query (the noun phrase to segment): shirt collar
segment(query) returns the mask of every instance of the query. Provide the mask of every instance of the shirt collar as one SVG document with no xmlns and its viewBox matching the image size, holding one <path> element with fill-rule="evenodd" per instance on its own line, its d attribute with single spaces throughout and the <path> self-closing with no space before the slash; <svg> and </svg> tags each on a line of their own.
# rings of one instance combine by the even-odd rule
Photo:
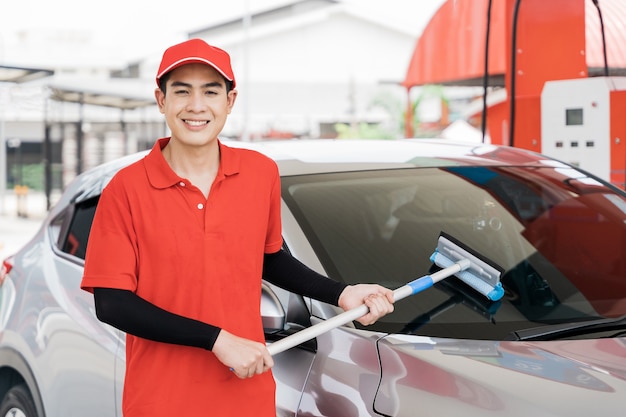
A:
<svg viewBox="0 0 626 417">
<path fill-rule="evenodd" d="M 170 137 L 158 139 L 149 153 L 144 159 L 146 171 L 149 181 L 153 187 L 160 189 L 167 188 L 177 184 L 182 180 L 171 168 L 163 156 L 162 149 L 169 143 Z M 220 164 L 217 175 L 216 180 L 220 180 L 226 177 L 237 174 L 240 168 L 240 159 L 238 153 L 233 149 L 223 144 L 218 140 L 220 155 Z"/>
</svg>

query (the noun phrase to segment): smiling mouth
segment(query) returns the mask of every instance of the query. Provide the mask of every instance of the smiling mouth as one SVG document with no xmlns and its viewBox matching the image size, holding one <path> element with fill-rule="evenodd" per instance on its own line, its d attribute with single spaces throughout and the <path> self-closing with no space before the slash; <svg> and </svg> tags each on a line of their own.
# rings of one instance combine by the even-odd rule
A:
<svg viewBox="0 0 626 417">
<path fill-rule="evenodd" d="M 185 123 L 192 126 L 201 126 L 205 125 L 209 123 L 209 121 L 205 120 L 204 121 L 192 120 L 184 120 Z"/>
</svg>

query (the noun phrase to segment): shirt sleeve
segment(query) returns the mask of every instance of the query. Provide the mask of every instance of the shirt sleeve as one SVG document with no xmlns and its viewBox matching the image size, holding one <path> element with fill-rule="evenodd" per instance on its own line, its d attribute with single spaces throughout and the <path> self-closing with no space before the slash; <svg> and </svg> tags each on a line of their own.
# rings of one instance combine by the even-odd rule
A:
<svg viewBox="0 0 626 417">
<path fill-rule="evenodd" d="M 123 185 L 114 177 L 102 193 L 95 214 L 88 241 L 81 288 L 92 293 L 94 287 L 115 288 L 135 291 L 137 284 L 137 238 L 132 224 L 131 211 L 128 201 L 125 197 Z"/>
<path fill-rule="evenodd" d="M 272 160 L 273 168 L 273 177 L 274 175 L 270 199 L 270 208 L 264 253 L 274 253 L 280 250 L 283 244 L 282 235 L 281 208 L 281 186 L 278 168 Z"/>
</svg>

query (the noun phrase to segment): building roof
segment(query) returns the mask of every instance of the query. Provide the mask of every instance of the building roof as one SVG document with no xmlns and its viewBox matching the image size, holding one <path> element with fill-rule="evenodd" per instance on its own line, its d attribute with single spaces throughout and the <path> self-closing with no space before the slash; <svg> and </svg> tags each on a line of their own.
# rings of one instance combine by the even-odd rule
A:
<svg viewBox="0 0 626 417">
<path fill-rule="evenodd" d="M 345 12 L 353 16 L 367 21 L 371 24 L 382 26 L 390 30 L 396 31 L 408 36 L 416 36 L 422 28 L 418 25 L 408 25 L 405 20 L 394 18 L 395 14 L 380 14 L 363 7 L 356 6 L 352 3 L 345 3 L 339 0 L 290 0 L 276 6 L 256 11 L 247 16 L 243 15 L 235 18 L 197 29 L 188 33 L 188 37 L 205 37 L 209 34 L 217 34 L 221 36 L 229 32 L 235 32 L 240 39 L 246 19 L 250 20 L 250 25 L 256 27 L 260 26 L 269 27 L 272 32 L 291 30 L 299 25 L 320 21 L 328 17 L 330 13 Z M 267 29 L 259 33 L 267 34 Z"/>
<path fill-rule="evenodd" d="M 155 98 L 147 93 L 153 90 L 145 84 L 136 79 L 130 79 L 108 80 L 104 83 L 98 86 L 93 80 L 89 79 L 72 78 L 71 80 L 53 80 L 46 84 L 51 92 L 50 96 L 53 100 L 65 102 L 69 102 L 129 110 L 155 105 Z"/>
<path fill-rule="evenodd" d="M 53 75 L 54 71 L 49 69 L 21 67 L 15 66 L 0 66 L 0 82 L 4 82 L 19 83 L 31 81 L 37 79 L 48 77 Z"/>
</svg>

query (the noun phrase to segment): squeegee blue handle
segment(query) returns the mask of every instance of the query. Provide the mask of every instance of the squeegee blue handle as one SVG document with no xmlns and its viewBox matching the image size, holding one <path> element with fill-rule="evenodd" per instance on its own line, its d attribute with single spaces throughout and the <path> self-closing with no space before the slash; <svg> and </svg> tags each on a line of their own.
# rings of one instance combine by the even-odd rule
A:
<svg viewBox="0 0 626 417">
<path fill-rule="evenodd" d="M 434 283 L 432 277 L 429 275 L 417 279 L 408 284 L 407 284 L 412 290 L 411 295 L 414 295 L 420 292 L 433 286 Z"/>
<path fill-rule="evenodd" d="M 394 291 L 394 301 L 396 301 L 416 294 L 433 286 L 437 282 L 468 268 L 470 264 L 468 260 L 463 259 L 458 262 L 451 265 L 430 275 L 426 275 L 416 279 L 399 288 Z"/>
</svg>

